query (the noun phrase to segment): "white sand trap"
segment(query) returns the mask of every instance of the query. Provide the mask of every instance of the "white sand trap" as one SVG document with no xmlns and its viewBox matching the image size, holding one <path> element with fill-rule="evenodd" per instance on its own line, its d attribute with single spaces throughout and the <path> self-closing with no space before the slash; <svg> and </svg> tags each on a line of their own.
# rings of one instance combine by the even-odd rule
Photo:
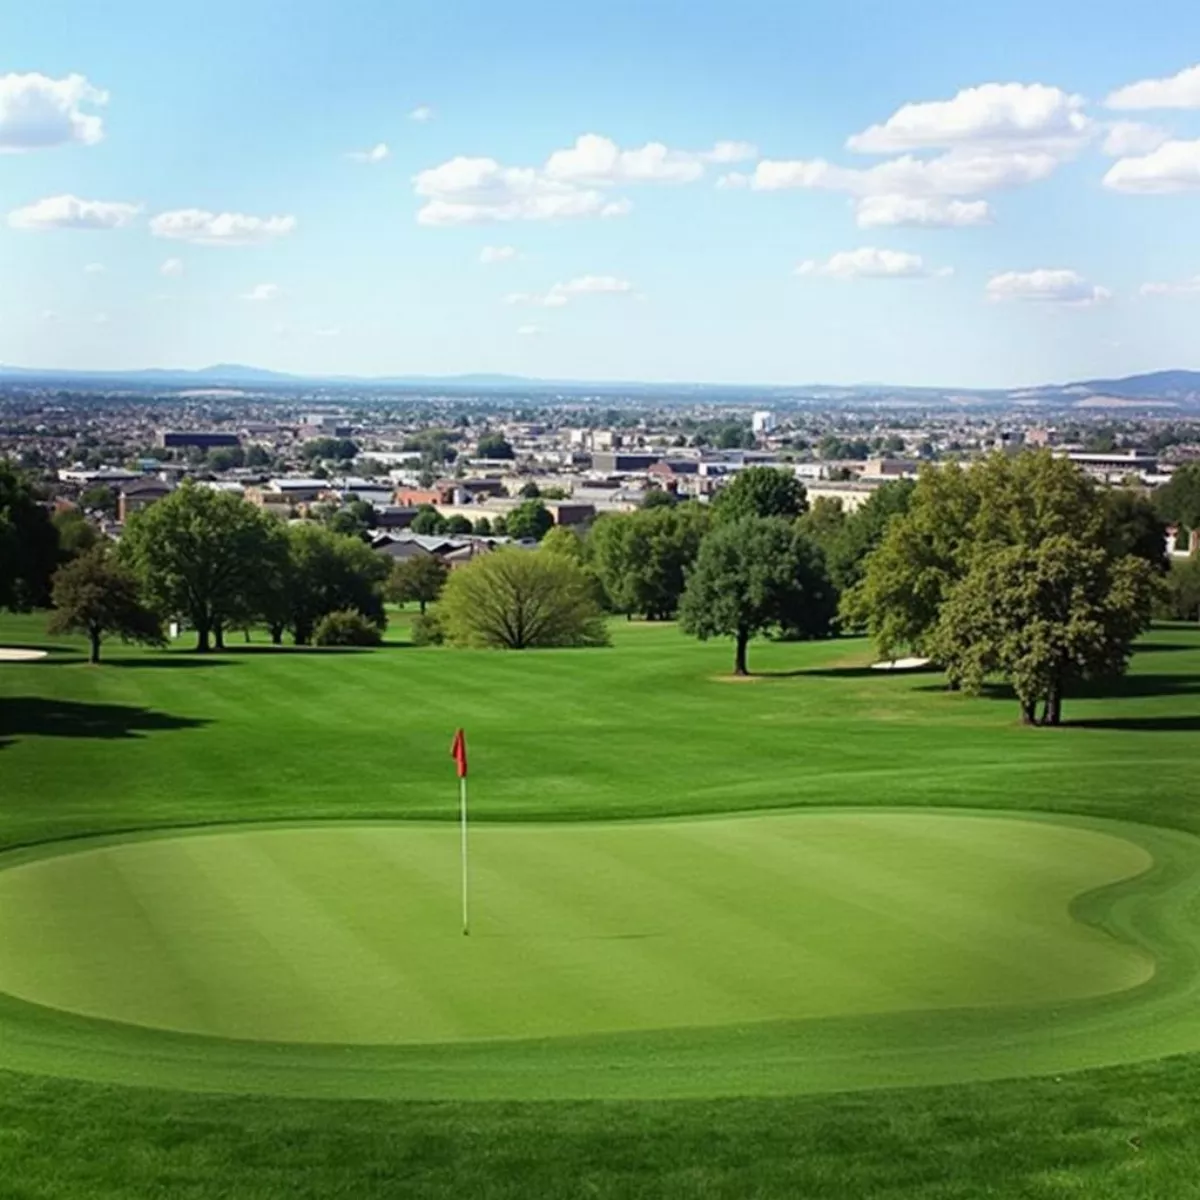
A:
<svg viewBox="0 0 1200 1200">
<path fill-rule="evenodd" d="M 7 648 L 0 647 L 0 662 L 24 662 L 45 659 L 48 655 L 46 651 L 42 650 Z"/>
<path fill-rule="evenodd" d="M 922 657 L 906 657 L 893 660 L 877 662 L 871 665 L 873 670 L 893 671 L 916 670 L 929 666 L 931 659 Z"/>
</svg>

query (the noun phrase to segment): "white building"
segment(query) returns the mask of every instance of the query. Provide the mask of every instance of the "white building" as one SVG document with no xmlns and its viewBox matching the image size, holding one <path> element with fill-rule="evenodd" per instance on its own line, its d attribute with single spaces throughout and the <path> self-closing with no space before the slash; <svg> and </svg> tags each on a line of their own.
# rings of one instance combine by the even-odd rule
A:
<svg viewBox="0 0 1200 1200">
<path fill-rule="evenodd" d="M 775 413 L 763 410 L 752 413 L 752 432 L 756 435 L 767 435 L 774 432 L 777 425 Z"/>
</svg>

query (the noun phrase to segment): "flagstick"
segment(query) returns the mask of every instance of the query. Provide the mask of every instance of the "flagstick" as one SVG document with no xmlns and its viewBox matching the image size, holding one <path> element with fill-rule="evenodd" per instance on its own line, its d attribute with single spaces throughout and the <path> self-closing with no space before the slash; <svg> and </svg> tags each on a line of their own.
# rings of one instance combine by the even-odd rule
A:
<svg viewBox="0 0 1200 1200">
<path fill-rule="evenodd" d="M 462 930 L 464 937 L 469 935 L 468 847 L 467 834 L 467 785 L 465 776 L 460 776 L 461 858 L 462 898 Z"/>
</svg>

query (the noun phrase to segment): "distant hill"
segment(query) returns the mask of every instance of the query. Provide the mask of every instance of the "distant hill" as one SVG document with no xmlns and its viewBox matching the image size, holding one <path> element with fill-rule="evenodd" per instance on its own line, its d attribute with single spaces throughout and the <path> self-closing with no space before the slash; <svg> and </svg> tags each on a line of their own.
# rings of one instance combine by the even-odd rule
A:
<svg viewBox="0 0 1200 1200">
<path fill-rule="evenodd" d="M 1086 380 L 1072 386 L 1093 393 L 1133 398 L 1158 398 L 1184 400 L 1200 398 L 1200 371 L 1176 369 L 1129 376 L 1117 379 Z"/>
</svg>

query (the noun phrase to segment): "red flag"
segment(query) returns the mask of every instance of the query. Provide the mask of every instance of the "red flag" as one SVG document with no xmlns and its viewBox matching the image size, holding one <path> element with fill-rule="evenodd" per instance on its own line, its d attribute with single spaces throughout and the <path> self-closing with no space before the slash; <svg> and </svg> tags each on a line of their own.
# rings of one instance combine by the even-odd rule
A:
<svg viewBox="0 0 1200 1200">
<path fill-rule="evenodd" d="M 456 762 L 457 774 L 459 778 L 466 778 L 468 771 L 466 745 L 464 731 L 459 727 L 454 737 L 451 749 L 451 755 Z"/>
</svg>

